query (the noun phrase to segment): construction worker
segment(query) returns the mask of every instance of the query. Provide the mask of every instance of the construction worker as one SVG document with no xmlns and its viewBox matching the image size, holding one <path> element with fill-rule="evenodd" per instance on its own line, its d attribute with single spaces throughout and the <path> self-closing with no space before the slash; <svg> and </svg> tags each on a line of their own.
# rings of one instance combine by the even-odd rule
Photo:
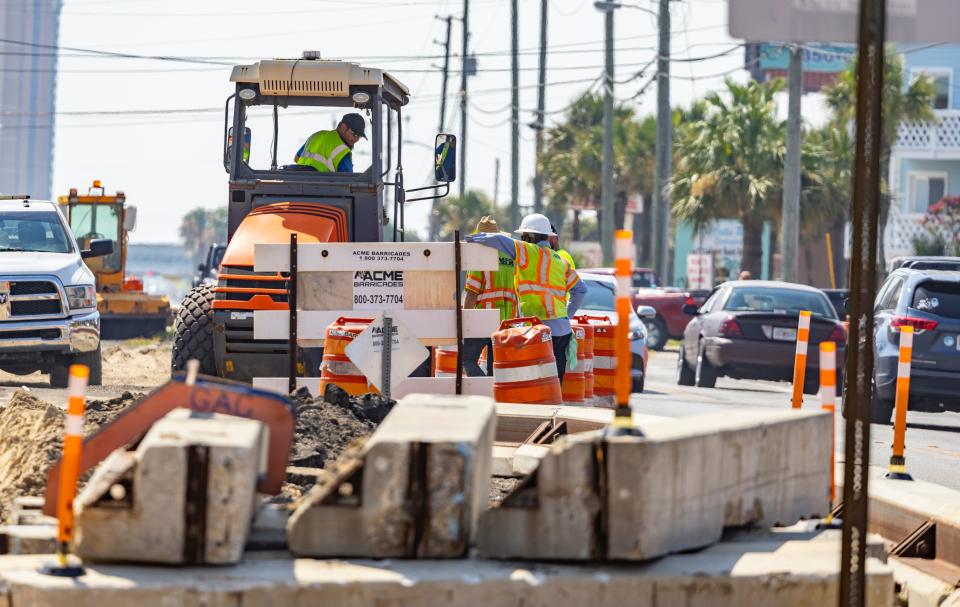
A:
<svg viewBox="0 0 960 607">
<path fill-rule="evenodd" d="M 570 265 L 571 269 L 576 270 L 574 259 L 570 253 L 559 247 L 559 237 L 558 232 L 553 224 L 551 222 L 551 230 L 552 230 L 549 241 L 551 248 L 555 251 Z"/>
<path fill-rule="evenodd" d="M 354 146 L 361 138 L 365 138 L 365 121 L 359 113 L 351 113 L 343 116 L 336 129 L 332 131 L 327 130 L 316 132 L 309 137 L 295 155 L 295 162 L 300 165 L 309 166 L 320 172 L 353 172 L 352 151 Z"/>
<path fill-rule="evenodd" d="M 498 271 L 472 271 L 467 273 L 464 291 L 464 309 L 499 309 L 501 322 L 516 317 L 519 309 L 519 300 L 516 284 L 516 272 L 514 259 L 500 252 Z M 487 364 L 486 375 L 492 375 L 493 363 L 493 351 L 491 338 L 474 338 L 465 340 L 464 347 L 464 369 L 469 376 L 478 376 L 483 375 L 477 361 L 484 347 L 487 347 Z M 474 233 L 501 233 L 496 220 L 488 216 L 483 216 Z"/>
<path fill-rule="evenodd" d="M 551 330 L 554 354 L 557 366 L 558 378 L 562 382 L 566 370 L 567 350 L 572 331 L 569 319 L 579 308 L 587 289 L 567 262 L 556 252 L 552 250 L 549 242 L 552 231 L 550 221 L 544 215 L 535 213 L 525 217 L 517 231 L 521 236 L 521 240 L 516 240 L 505 235 L 492 233 L 478 233 L 468 236 L 466 240 L 495 248 L 516 262 L 517 291 L 520 303 L 520 315 L 526 317 L 535 316 L 544 322 Z"/>
</svg>

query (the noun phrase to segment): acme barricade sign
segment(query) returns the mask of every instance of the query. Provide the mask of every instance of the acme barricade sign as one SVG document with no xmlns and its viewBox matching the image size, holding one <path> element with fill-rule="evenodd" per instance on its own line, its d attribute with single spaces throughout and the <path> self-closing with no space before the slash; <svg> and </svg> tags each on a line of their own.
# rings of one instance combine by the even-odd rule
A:
<svg viewBox="0 0 960 607">
<path fill-rule="evenodd" d="M 373 318 L 386 311 L 423 346 L 452 345 L 457 343 L 457 300 L 455 251 L 453 242 L 432 243 L 307 243 L 299 245 L 297 251 L 297 344 L 305 348 L 323 348 L 326 328 L 340 317 Z M 290 339 L 289 314 L 286 310 L 257 310 L 254 315 L 254 338 L 258 340 Z M 462 310 L 462 338 L 488 338 L 499 326 L 499 310 Z M 290 247 L 284 244 L 256 244 L 255 249 L 255 272 L 289 272 Z M 497 270 L 499 262 L 497 250 L 477 244 L 461 243 L 461 272 Z M 418 392 L 454 394 L 453 378 L 407 378 L 392 384 L 392 397 L 398 398 L 407 393 Z M 492 378 L 463 378 L 463 394 L 492 394 Z M 284 391 L 287 386 L 287 378 L 257 378 L 253 385 Z M 318 378 L 298 378 L 299 383 L 315 392 L 319 383 Z M 367 376 L 376 385 L 381 378 Z"/>
</svg>

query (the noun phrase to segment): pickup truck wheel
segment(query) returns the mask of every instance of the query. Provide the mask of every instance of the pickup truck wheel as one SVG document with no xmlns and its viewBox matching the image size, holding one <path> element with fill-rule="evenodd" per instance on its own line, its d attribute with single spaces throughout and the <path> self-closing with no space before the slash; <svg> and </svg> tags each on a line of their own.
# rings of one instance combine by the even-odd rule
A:
<svg viewBox="0 0 960 607">
<path fill-rule="evenodd" d="M 213 324 L 213 313 L 212 304 L 214 297 L 214 285 L 201 285 L 188 292 L 183 301 L 174 322 L 174 341 L 171 366 L 173 372 L 185 370 L 187 361 L 194 358 L 200 361 L 199 373 L 209 375 L 217 375 L 214 353 Z"/>
<path fill-rule="evenodd" d="M 715 387 L 717 376 L 717 372 L 707 359 L 705 352 L 705 345 L 701 340 L 698 347 L 698 352 L 697 363 L 695 371 L 695 386 L 705 388 L 711 388 Z"/>
<path fill-rule="evenodd" d="M 644 322 L 647 328 L 647 344 L 648 348 L 658 351 L 662 351 L 668 339 L 667 330 L 664 321 L 658 316 L 652 319 L 645 319 Z"/>
<path fill-rule="evenodd" d="M 678 385 L 685 386 L 693 386 L 695 382 L 695 372 L 689 367 L 684 359 L 684 348 L 681 342 L 678 355 L 676 379 Z"/>
<path fill-rule="evenodd" d="M 631 393 L 642 393 L 644 389 L 645 378 L 642 374 L 638 376 L 634 375 L 631 379 Z"/>
<path fill-rule="evenodd" d="M 51 387 L 58 388 L 64 388 L 68 387 L 69 381 L 69 369 L 72 364 L 81 364 L 87 366 L 89 370 L 88 386 L 97 386 L 102 385 L 102 362 L 101 347 L 98 345 L 97 349 L 93 351 L 60 358 L 55 364 L 50 373 L 50 381 Z"/>
</svg>

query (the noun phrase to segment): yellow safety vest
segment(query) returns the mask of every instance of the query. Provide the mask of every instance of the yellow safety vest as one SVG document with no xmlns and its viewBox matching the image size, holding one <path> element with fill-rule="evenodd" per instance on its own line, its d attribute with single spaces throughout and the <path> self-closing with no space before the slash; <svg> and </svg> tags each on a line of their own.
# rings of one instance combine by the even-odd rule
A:
<svg viewBox="0 0 960 607">
<path fill-rule="evenodd" d="M 341 160 L 351 153 L 350 149 L 341 139 L 337 131 L 318 131 L 308 138 L 302 151 L 295 162 L 300 165 L 310 166 L 320 172 L 337 172 L 337 168 Z"/>
<path fill-rule="evenodd" d="M 519 305 L 519 299 L 517 295 L 515 261 L 509 257 L 500 253 L 498 270 L 485 272 L 473 271 L 467 273 L 465 286 L 466 290 L 474 292 L 478 295 L 476 309 L 499 309 L 501 321 L 516 318 Z"/>
<path fill-rule="evenodd" d="M 566 261 L 556 252 L 546 247 L 515 240 L 517 267 L 517 289 L 520 301 L 521 314 L 525 317 L 535 316 L 543 320 L 551 320 L 567 317 L 567 294 L 569 289 L 577 283 L 579 279 Z"/>
</svg>

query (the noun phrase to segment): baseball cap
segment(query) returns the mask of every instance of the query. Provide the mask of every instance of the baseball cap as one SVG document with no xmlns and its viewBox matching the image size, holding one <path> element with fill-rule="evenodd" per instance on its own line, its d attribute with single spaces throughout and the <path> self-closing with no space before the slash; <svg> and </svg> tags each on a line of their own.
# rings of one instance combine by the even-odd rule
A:
<svg viewBox="0 0 960 607">
<path fill-rule="evenodd" d="M 365 139 L 366 139 L 365 130 L 365 122 L 362 116 L 357 113 L 351 113 L 343 116 L 341 123 L 345 124 L 357 135 Z"/>
</svg>

